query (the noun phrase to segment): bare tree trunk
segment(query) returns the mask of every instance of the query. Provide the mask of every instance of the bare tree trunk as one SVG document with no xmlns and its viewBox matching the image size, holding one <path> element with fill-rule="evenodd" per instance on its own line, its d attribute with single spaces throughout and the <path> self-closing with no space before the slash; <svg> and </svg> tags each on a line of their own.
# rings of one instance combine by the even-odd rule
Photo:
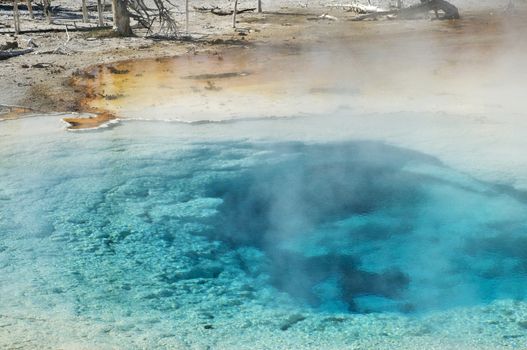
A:
<svg viewBox="0 0 527 350">
<path fill-rule="evenodd" d="M 27 5 L 29 13 L 30 18 L 33 19 L 34 19 L 34 17 L 32 5 L 32 0 L 27 0 Z"/>
<path fill-rule="evenodd" d="M 396 8 L 397 7 L 399 9 L 401 9 L 403 7 L 402 0 L 397 0 Z"/>
<path fill-rule="evenodd" d="M 188 36 L 189 30 L 189 0 L 185 0 L 185 15 L 186 33 Z"/>
<path fill-rule="evenodd" d="M 43 0 L 43 3 L 44 13 L 46 17 L 49 24 L 53 24 L 52 23 L 50 4 L 50 0 Z"/>
<path fill-rule="evenodd" d="M 128 0 L 112 0 L 113 14 L 113 24 L 114 30 L 116 30 L 119 35 L 124 36 L 132 36 L 133 34 L 130 25 L 130 18 L 129 13 L 127 9 L 127 4 Z"/>
<path fill-rule="evenodd" d="M 260 13 L 262 12 L 262 5 L 261 0 L 258 0 L 257 7 L 257 12 Z"/>
<path fill-rule="evenodd" d="M 235 28 L 236 28 L 236 22 L 237 10 L 238 0 L 235 0 L 234 5 L 233 15 L 232 20 L 232 27 Z"/>
<path fill-rule="evenodd" d="M 98 25 L 101 27 L 104 26 L 104 21 L 103 12 L 104 8 L 102 2 L 102 0 L 97 0 L 98 21 Z"/>
<path fill-rule="evenodd" d="M 83 18 L 83 22 L 86 23 L 88 22 L 88 13 L 87 9 L 86 0 L 82 0 L 82 10 Z"/>
<path fill-rule="evenodd" d="M 117 0 L 112 0 L 112 13 L 113 29 L 115 30 L 117 28 L 115 19 L 116 17 L 116 10 L 115 1 Z"/>
<path fill-rule="evenodd" d="M 18 5 L 18 0 L 14 0 L 13 9 L 14 20 L 14 24 L 15 34 L 19 34 L 20 30 L 20 19 Z"/>
</svg>

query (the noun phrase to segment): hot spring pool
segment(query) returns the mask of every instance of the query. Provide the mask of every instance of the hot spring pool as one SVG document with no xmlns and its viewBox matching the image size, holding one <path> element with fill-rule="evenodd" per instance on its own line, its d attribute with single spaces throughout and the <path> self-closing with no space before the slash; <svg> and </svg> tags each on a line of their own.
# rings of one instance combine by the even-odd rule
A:
<svg viewBox="0 0 527 350">
<path fill-rule="evenodd" d="M 52 116 L 5 122 L 1 125 L 0 174 L 0 344 L 2 348 L 177 349 L 321 349 L 522 349 L 527 343 L 527 194 L 511 186 L 482 181 L 444 164 L 437 157 L 375 139 L 354 138 L 344 134 L 332 137 L 307 138 L 294 119 L 194 125 L 171 123 L 128 122 L 114 128 L 90 132 L 65 132 Z"/>
</svg>

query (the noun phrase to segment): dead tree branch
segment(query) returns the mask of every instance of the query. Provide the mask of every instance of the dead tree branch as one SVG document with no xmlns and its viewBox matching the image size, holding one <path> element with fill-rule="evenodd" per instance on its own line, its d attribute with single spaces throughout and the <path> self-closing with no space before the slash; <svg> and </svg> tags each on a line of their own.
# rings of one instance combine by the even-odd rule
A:
<svg viewBox="0 0 527 350">
<path fill-rule="evenodd" d="M 406 8 L 390 10 L 391 11 L 373 11 L 357 17 L 352 20 L 355 21 L 359 21 L 372 18 L 376 18 L 382 16 L 393 15 L 401 19 L 406 19 L 414 17 L 420 14 L 429 13 L 427 12 L 433 11 L 438 19 L 459 19 L 460 17 L 457 7 L 444 0 L 421 0 L 421 3 Z M 439 17 L 439 11 L 441 11 L 445 14 L 441 17 Z"/>
<path fill-rule="evenodd" d="M 33 51 L 32 47 L 27 49 L 18 50 L 0 51 L 0 60 L 5 60 L 10 58 L 27 54 L 33 52 Z"/>
<path fill-rule="evenodd" d="M 212 14 L 220 16 L 229 16 L 234 14 L 234 10 L 223 10 L 219 8 L 214 8 L 209 11 L 212 13 Z M 256 10 L 256 8 L 247 8 L 245 9 L 238 9 L 236 10 L 236 14 L 238 14 L 248 12 L 252 12 Z"/>
<path fill-rule="evenodd" d="M 167 4 L 172 7 L 176 6 L 167 0 L 153 0 L 156 7 L 155 9 L 150 8 L 145 4 L 143 0 L 129 0 L 128 7 L 130 12 L 130 16 L 136 20 L 142 26 L 152 33 L 153 25 L 155 22 L 159 22 L 159 32 L 165 33 L 176 34 L 178 31 L 178 26 L 174 18 L 170 9 L 165 5 Z"/>
<path fill-rule="evenodd" d="M 22 30 L 18 33 L 20 34 L 24 34 L 45 33 L 59 33 L 66 32 L 66 29 L 60 28 L 44 28 L 46 29 L 42 29 Z M 104 26 L 106 27 L 82 27 L 68 28 L 69 33 L 70 32 L 86 32 L 99 30 L 104 29 L 112 29 L 112 27 L 108 26 Z M 0 34 L 16 34 L 13 32 L 3 32 Z"/>
</svg>

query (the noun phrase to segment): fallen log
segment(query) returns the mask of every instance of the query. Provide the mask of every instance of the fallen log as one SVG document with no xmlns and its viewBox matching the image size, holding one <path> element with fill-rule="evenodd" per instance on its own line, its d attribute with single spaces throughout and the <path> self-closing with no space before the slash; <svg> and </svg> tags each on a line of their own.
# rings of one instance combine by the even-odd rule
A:
<svg viewBox="0 0 527 350">
<path fill-rule="evenodd" d="M 459 11 L 456 6 L 444 0 L 435 0 L 428 3 L 431 8 L 431 10 L 434 10 L 436 14 L 436 18 L 438 16 L 437 11 L 441 9 L 444 13 L 444 17 L 443 15 L 442 19 L 458 19 L 460 18 Z"/>
<path fill-rule="evenodd" d="M 14 7 L 14 3 L 10 4 L 0 4 L 0 10 L 5 11 L 12 11 Z M 20 11 L 27 11 L 29 12 L 30 7 L 27 6 L 27 4 L 20 3 L 19 5 L 18 3 L 18 7 Z M 33 4 L 35 5 L 31 5 L 31 9 L 34 10 L 42 10 L 42 6 L 38 4 Z"/>
<path fill-rule="evenodd" d="M 325 13 L 321 15 L 313 17 L 307 17 L 307 20 L 310 21 L 322 21 L 326 20 L 333 21 L 338 21 L 338 18 L 334 16 L 329 15 Z"/>
<path fill-rule="evenodd" d="M 193 9 L 198 12 L 204 13 L 211 12 L 215 7 L 199 6 L 201 7 L 193 6 Z"/>
<path fill-rule="evenodd" d="M 371 18 L 376 18 L 380 16 L 394 15 L 398 18 L 405 19 L 411 18 L 417 15 L 434 11 L 437 19 L 459 19 L 460 17 L 457 7 L 444 0 L 421 0 L 420 4 L 410 6 L 406 8 L 398 9 L 387 11 L 375 12 L 362 15 L 354 18 L 353 21 L 359 21 Z M 444 13 L 442 17 L 439 16 L 439 10 Z"/>
<path fill-rule="evenodd" d="M 229 16 L 234 14 L 234 10 L 222 10 L 219 8 L 213 8 L 211 11 L 212 14 L 220 16 Z M 256 8 L 245 8 L 247 9 L 242 9 L 236 10 L 237 15 L 238 14 L 246 12 L 252 12 L 256 10 Z"/>
<path fill-rule="evenodd" d="M 459 19 L 459 11 L 455 6 L 444 0 L 421 0 L 421 3 L 416 5 L 410 6 L 406 8 L 401 9 L 396 12 L 397 17 L 402 18 L 411 18 L 417 15 L 428 12 L 434 11 L 437 19 Z M 441 17 L 439 17 L 439 13 L 440 9 L 445 14 Z"/>
<path fill-rule="evenodd" d="M 369 13 L 352 18 L 351 21 L 360 21 L 372 18 L 375 19 L 379 17 L 390 15 L 393 15 L 399 12 L 399 10 L 389 10 L 391 11 L 387 11 L 375 12 Z"/>
<path fill-rule="evenodd" d="M 209 12 L 219 16 L 228 16 L 233 15 L 234 11 L 232 10 L 223 10 L 217 6 L 213 7 L 202 6 L 198 7 L 197 6 L 193 6 L 194 10 L 198 12 L 204 13 L 208 13 Z M 237 14 L 247 12 L 252 12 L 256 10 L 256 8 L 248 8 L 244 9 L 240 9 L 236 11 Z"/>
<path fill-rule="evenodd" d="M 105 26 L 101 27 L 97 26 L 91 26 L 89 27 L 78 27 L 65 29 L 61 28 L 50 28 L 40 29 L 22 30 L 18 33 L 21 34 L 44 33 L 50 33 L 73 32 L 86 32 L 107 29 L 112 29 L 112 26 Z M 16 34 L 12 31 L 0 31 L 0 34 Z"/>
<path fill-rule="evenodd" d="M 102 11 L 108 12 L 112 10 L 112 6 L 109 2 L 108 4 L 104 4 L 104 5 L 100 7 Z M 92 11 L 93 12 L 98 11 L 99 8 L 97 4 L 93 5 L 87 5 L 87 7 L 88 11 Z"/>
<path fill-rule="evenodd" d="M 26 49 L 18 50 L 0 51 L 0 60 L 5 60 L 14 57 L 20 56 L 28 53 L 33 52 L 33 48 L 30 48 Z"/>
<path fill-rule="evenodd" d="M 364 14 L 376 12 L 384 12 L 388 10 L 372 5 L 367 5 L 359 3 L 349 3 L 347 4 L 332 4 L 326 5 L 326 7 L 333 8 L 341 8 L 345 10 L 347 12 L 354 12 L 360 14 Z"/>
</svg>

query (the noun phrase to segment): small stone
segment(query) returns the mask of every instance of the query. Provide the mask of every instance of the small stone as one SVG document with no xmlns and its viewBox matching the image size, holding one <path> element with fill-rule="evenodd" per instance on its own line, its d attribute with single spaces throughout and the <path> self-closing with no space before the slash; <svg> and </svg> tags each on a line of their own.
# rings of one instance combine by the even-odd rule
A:
<svg viewBox="0 0 527 350">
<path fill-rule="evenodd" d="M 290 316 L 289 317 L 289 318 L 282 324 L 280 328 L 282 331 L 286 331 L 287 330 L 297 323 L 298 323 L 306 319 L 306 317 L 301 314 L 294 314 Z"/>
</svg>

